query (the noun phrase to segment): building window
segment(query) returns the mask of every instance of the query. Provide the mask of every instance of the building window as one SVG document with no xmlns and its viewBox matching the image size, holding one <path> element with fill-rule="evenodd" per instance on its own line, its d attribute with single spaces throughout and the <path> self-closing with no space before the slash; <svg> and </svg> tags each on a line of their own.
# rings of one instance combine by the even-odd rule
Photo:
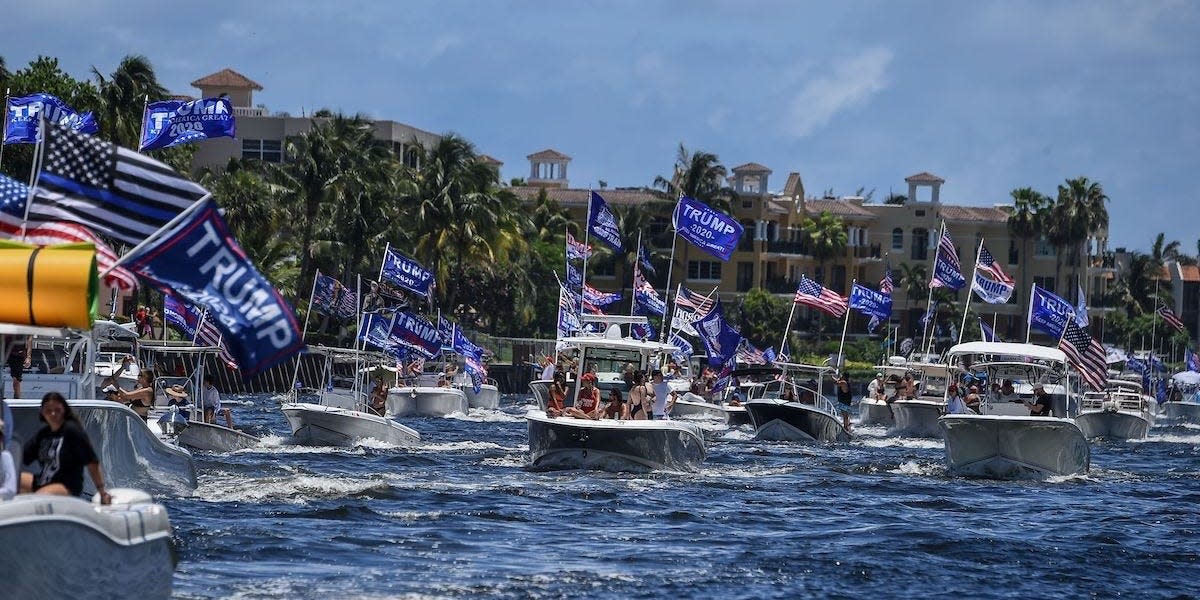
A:
<svg viewBox="0 0 1200 600">
<path fill-rule="evenodd" d="M 902 250 L 903 246 L 903 230 L 900 228 L 894 228 L 892 231 L 892 250 Z"/>
<path fill-rule="evenodd" d="M 922 217 L 926 215 L 926 211 L 922 209 L 919 209 L 915 211 L 915 216 L 920 217 Z"/>
<path fill-rule="evenodd" d="M 1009 249 L 1008 254 L 1008 265 L 1015 265 L 1019 264 L 1019 250 L 1017 245 L 1014 241 L 1010 241 Z"/>
<path fill-rule="evenodd" d="M 420 163 L 419 158 L 419 151 L 415 148 L 408 148 L 404 153 L 404 157 L 403 161 L 404 165 L 410 168 L 418 168 Z"/>
<path fill-rule="evenodd" d="M 1035 256 L 1042 257 L 1051 257 L 1055 256 L 1055 248 L 1049 243 L 1047 239 L 1043 237 L 1039 237 L 1035 243 Z"/>
<path fill-rule="evenodd" d="M 742 292 L 748 292 L 753 286 L 754 281 L 753 274 L 753 262 L 737 262 L 737 277 L 736 281 L 737 291 Z"/>
<path fill-rule="evenodd" d="M 267 140 L 243 139 L 242 158 L 256 159 L 265 162 L 270 162 L 277 163 L 282 162 L 282 153 L 281 142 L 277 140 Z"/>
<path fill-rule="evenodd" d="M 689 261 L 688 266 L 688 278 L 695 280 L 721 280 L 721 269 L 722 263 L 718 261 Z"/>
<path fill-rule="evenodd" d="M 911 260 L 928 260 L 928 231 L 923 228 L 914 228 L 911 234 Z"/>
<path fill-rule="evenodd" d="M 739 240 L 737 250 L 742 251 L 752 251 L 754 247 L 753 242 L 758 239 L 758 229 L 755 221 L 743 219 L 741 223 L 744 229 L 744 233 Z"/>
<path fill-rule="evenodd" d="M 1054 276 L 1034 276 L 1034 284 L 1048 292 L 1055 293 L 1055 280 Z"/>
<path fill-rule="evenodd" d="M 754 205 L 753 199 L 743 199 L 741 204 L 743 209 L 753 209 Z"/>
<path fill-rule="evenodd" d="M 846 289 L 846 268 L 842 265 L 834 265 L 831 269 L 830 286 L 832 290 L 840 294 Z"/>
</svg>

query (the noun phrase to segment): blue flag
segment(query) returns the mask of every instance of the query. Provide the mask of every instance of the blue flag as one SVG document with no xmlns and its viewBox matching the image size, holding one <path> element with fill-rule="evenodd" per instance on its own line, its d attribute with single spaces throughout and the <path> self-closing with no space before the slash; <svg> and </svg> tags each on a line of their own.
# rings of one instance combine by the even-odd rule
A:
<svg viewBox="0 0 1200 600">
<path fill-rule="evenodd" d="M 724 261 L 728 261 L 736 248 L 744 231 L 743 226 L 734 219 L 709 207 L 703 203 L 692 198 L 685 196 L 680 198 L 675 214 L 675 226 L 679 235 L 706 252 Z"/>
<path fill-rule="evenodd" d="M 632 337 L 639 340 L 652 340 L 657 338 L 656 332 L 652 324 L 648 323 L 639 323 L 632 325 L 631 330 Z"/>
<path fill-rule="evenodd" d="M 580 289 L 583 284 L 583 277 L 581 271 L 575 267 L 568 261 L 566 264 L 566 283 L 576 289 Z"/>
<path fill-rule="evenodd" d="M 1186 369 L 1191 371 L 1200 372 L 1200 357 L 1189 348 L 1188 346 L 1185 350 L 1185 365 Z"/>
<path fill-rule="evenodd" d="M 994 342 L 1001 341 L 997 337 L 993 329 L 984 322 L 982 318 L 977 317 L 980 329 L 982 341 L 989 342 Z"/>
<path fill-rule="evenodd" d="M 852 292 L 849 299 L 849 306 L 867 316 L 882 320 L 890 319 L 892 309 L 892 301 L 891 297 L 856 283 L 852 287 Z"/>
<path fill-rule="evenodd" d="M 617 252 L 621 252 L 623 248 L 616 218 L 602 197 L 594 191 L 590 193 L 588 227 L 590 233 L 606 243 Z"/>
<path fill-rule="evenodd" d="M 678 351 L 672 353 L 672 355 L 679 363 L 686 363 L 694 352 L 692 344 L 677 333 L 672 332 L 668 341 L 672 345 L 679 347 Z"/>
<path fill-rule="evenodd" d="M 235 137 L 235 119 L 231 102 L 228 97 L 202 99 L 191 101 L 169 100 L 150 103 L 146 109 L 139 150 L 143 151 L 170 147 L 217 137 Z"/>
<path fill-rule="evenodd" d="M 381 314 L 383 313 L 364 313 L 361 318 L 361 322 L 358 335 L 358 340 L 363 340 L 381 350 L 386 351 L 390 349 L 391 345 L 389 341 L 389 332 L 392 320 L 392 316 Z"/>
<path fill-rule="evenodd" d="M 91 111 L 80 114 L 57 97 L 42 93 L 16 98 L 10 98 L 6 110 L 6 116 L 4 144 L 37 143 L 39 120 L 44 118 L 46 122 L 62 125 L 80 133 L 93 134 L 98 133 L 98 126 Z"/>
<path fill-rule="evenodd" d="M 381 276 L 383 280 L 394 284 L 421 296 L 429 297 L 434 277 L 433 273 L 416 261 L 401 254 L 389 247 L 385 252 Z"/>
<path fill-rule="evenodd" d="M 444 317 L 439 315 L 438 328 L 442 336 L 442 344 L 448 346 L 452 346 L 456 329 L 455 325 Z"/>
<path fill-rule="evenodd" d="M 986 278 L 982 272 L 977 272 L 974 279 L 971 289 L 985 302 L 991 304 L 1000 304 L 1008 302 L 1016 286 Z"/>
<path fill-rule="evenodd" d="M 600 291 L 590 286 L 584 286 L 583 291 L 583 298 L 586 303 L 599 307 L 607 306 L 621 300 L 622 295 L 616 292 L 608 293 Z"/>
<path fill-rule="evenodd" d="M 718 301 L 715 307 L 708 314 L 692 323 L 693 328 L 697 331 L 708 356 L 708 362 L 711 367 L 724 364 L 734 360 L 742 339 L 741 333 L 730 326 L 724 318 L 722 304 Z"/>
<path fill-rule="evenodd" d="M 935 315 L 937 308 L 939 302 L 935 301 L 927 308 L 927 310 L 920 319 L 920 323 L 924 326 L 928 325 L 929 321 Z"/>
<path fill-rule="evenodd" d="M 477 358 L 482 359 L 484 353 L 483 349 L 478 346 L 465 336 L 460 328 L 455 327 L 453 333 L 451 346 L 454 351 L 463 356 L 474 356 Z"/>
<path fill-rule="evenodd" d="M 651 289 L 639 289 L 634 291 L 634 307 L 636 313 L 649 316 L 665 317 L 666 307 L 665 301 L 658 296 L 655 290 Z"/>
<path fill-rule="evenodd" d="M 644 271 L 654 274 L 655 270 L 651 263 L 650 258 L 644 246 L 640 247 L 639 246 L 638 257 L 639 264 Z"/>
<path fill-rule="evenodd" d="M 934 273 L 930 283 L 930 287 L 947 287 L 954 290 L 961 289 L 966 283 L 965 278 L 962 274 L 958 256 L 948 229 L 944 229 L 936 251 Z"/>
<path fill-rule="evenodd" d="M 1054 338 L 1061 338 L 1066 324 L 1067 319 L 1074 319 L 1076 315 L 1075 306 L 1068 301 L 1040 287 L 1035 284 L 1031 296 L 1030 327 L 1038 329 L 1047 335 Z"/>
<path fill-rule="evenodd" d="M 127 255 L 127 266 L 164 293 L 174 292 L 190 303 L 207 308 L 208 313 L 223 335 L 224 340 L 246 377 L 250 377 L 297 354 L 305 347 L 294 310 L 248 260 L 243 250 L 231 236 L 215 202 L 211 198 L 202 202 L 198 208 L 162 237 L 148 245 Z"/>
<path fill-rule="evenodd" d="M 402 347 L 416 352 L 428 359 L 436 357 L 441 350 L 442 342 L 442 334 L 437 327 L 427 321 L 408 312 L 397 312 L 391 327 L 386 349 L 394 353 Z"/>
</svg>

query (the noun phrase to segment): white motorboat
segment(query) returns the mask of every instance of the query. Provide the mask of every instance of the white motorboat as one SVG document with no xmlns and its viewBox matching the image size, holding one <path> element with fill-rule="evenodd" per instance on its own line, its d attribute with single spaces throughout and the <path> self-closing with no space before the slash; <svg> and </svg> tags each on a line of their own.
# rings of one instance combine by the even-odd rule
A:
<svg viewBox="0 0 1200 600">
<path fill-rule="evenodd" d="M 400 417 L 410 416 L 431 417 L 443 417 L 453 414 L 466 414 L 470 406 L 466 393 L 460 388 L 449 386 L 440 386 L 435 383 L 419 383 L 391 388 L 388 393 L 387 404 L 388 414 Z"/>
<path fill-rule="evenodd" d="M 949 372 L 947 365 L 938 363 L 910 363 L 905 366 L 914 374 L 914 378 L 918 383 L 916 396 L 912 398 L 898 397 L 891 405 L 895 420 L 889 434 L 905 437 L 941 437 L 941 430 L 938 425 L 939 419 L 946 411 L 946 393 L 948 384 Z"/>
<path fill-rule="evenodd" d="M 758 439 L 805 442 L 830 442 L 847 440 L 851 434 L 844 428 L 842 418 L 835 404 L 820 393 L 819 383 L 827 372 L 832 371 L 830 367 L 777 362 L 776 365 L 784 370 L 784 379 L 768 382 L 760 388 L 759 394 L 743 404 L 750 418 Z M 785 392 L 790 392 L 790 396 L 785 398 Z"/>
<path fill-rule="evenodd" d="M 1180 399 L 1162 403 L 1160 407 L 1164 415 L 1168 419 L 1190 423 L 1200 423 L 1200 373 L 1192 371 L 1183 371 L 1172 376 L 1172 383 L 1178 388 Z"/>
<path fill-rule="evenodd" d="M 861 399 L 858 405 L 859 425 L 864 426 L 879 425 L 893 428 L 895 420 L 891 406 L 887 399 L 894 401 L 897 396 L 898 383 L 909 371 L 906 358 L 899 356 L 893 356 L 888 359 L 887 364 L 875 366 L 875 371 L 884 375 L 883 393 L 886 399 L 882 400 L 873 398 L 868 394 Z"/>
<path fill-rule="evenodd" d="M 297 390 L 292 401 L 282 404 L 281 409 L 292 430 L 293 437 L 300 443 L 315 445 L 350 445 L 361 439 L 371 439 L 394 445 L 412 445 L 420 442 L 420 433 L 396 421 L 391 417 L 400 416 L 390 410 L 390 396 L 388 402 L 389 408 L 382 415 L 369 411 L 367 407 L 367 397 L 360 390 L 330 387 L 318 392 L 318 402 L 301 402 Z M 359 351 L 320 347 L 309 348 L 309 351 L 325 355 L 324 376 L 325 381 L 332 381 L 334 359 L 358 359 Z M 357 384 L 361 386 L 364 372 L 357 369 L 358 377 Z"/>
<path fill-rule="evenodd" d="M 470 376 L 465 373 L 459 373 L 455 379 L 454 386 L 463 391 L 468 403 L 469 408 L 498 409 L 500 396 L 495 380 L 489 378 L 480 384 L 480 390 L 476 392 Z"/>
<path fill-rule="evenodd" d="M 31 599 L 139 597 L 149 599 L 170 598 L 176 557 L 171 545 L 171 528 L 166 508 L 153 502 L 149 495 L 134 489 L 116 488 L 110 490 L 112 505 L 101 506 L 97 497 L 92 503 L 75 497 L 24 493 L 8 501 L 0 501 L 0 564 L 4 565 L 3 596 L 7 598 Z"/>
<path fill-rule="evenodd" d="M 1002 479 L 1083 474 L 1090 469 L 1090 449 L 1082 431 L 1073 418 L 1080 412 L 1078 398 L 1072 387 L 1078 380 L 1062 350 L 1027 344 L 992 342 L 969 342 L 952 347 L 947 355 L 952 371 L 986 374 L 986 381 L 1010 380 L 1021 383 L 1019 395 L 1033 383 L 1042 383 L 1051 400 L 1051 416 L 1031 416 L 1022 398 L 1006 400 L 992 393 L 985 394 L 980 402 L 980 415 L 973 412 L 946 414 L 938 421 L 943 433 L 948 469 L 954 475 Z"/>
<path fill-rule="evenodd" d="M 203 381 L 209 358 L 218 356 L 220 351 L 217 347 L 159 341 L 152 344 L 143 344 L 141 349 L 149 359 L 148 364 L 174 365 L 173 372 L 182 374 L 175 376 L 160 376 L 155 379 L 155 403 L 148 422 L 152 430 L 164 438 L 191 449 L 208 452 L 221 453 L 231 452 L 255 446 L 260 442 L 259 438 L 238 429 L 219 424 L 225 417 L 220 414 L 214 415 L 214 422 L 205 422 L 202 406 L 202 398 L 205 391 Z M 188 404 L 184 407 L 169 406 L 167 390 L 176 385 L 182 386 L 188 394 Z M 165 419 L 163 415 L 172 411 L 181 412 L 187 416 L 183 419 L 172 419 L 169 414 Z M 164 426 L 168 423 L 177 423 L 177 426 Z"/>
<path fill-rule="evenodd" d="M 1134 389 L 1130 389 L 1129 382 L 1118 380 L 1110 380 L 1106 392 L 1087 392 L 1081 401 L 1080 411 L 1075 420 L 1086 438 L 1090 439 L 1100 437 L 1111 439 L 1142 439 L 1146 437 L 1154 421 L 1154 416 L 1147 398 L 1140 393 L 1140 383 Z"/>
<path fill-rule="evenodd" d="M 686 470 L 696 469 L 706 456 L 706 447 L 702 430 L 694 423 L 666 420 L 634 420 L 588 419 L 568 417 L 550 418 L 541 410 L 526 413 L 528 428 L 531 468 L 575 468 L 617 470 L 667 469 Z M 585 365 L 604 383 L 623 386 L 622 375 L 627 364 L 640 371 L 646 371 L 653 357 L 667 356 L 679 349 L 673 345 L 636 339 L 622 335 L 621 326 L 646 323 L 645 317 L 597 315 L 585 315 L 582 320 L 606 324 L 607 328 L 603 335 L 584 334 L 559 339 L 560 346 L 580 353 L 574 380 L 582 381 Z M 572 390 L 568 405 L 574 406 L 579 390 Z"/>
</svg>

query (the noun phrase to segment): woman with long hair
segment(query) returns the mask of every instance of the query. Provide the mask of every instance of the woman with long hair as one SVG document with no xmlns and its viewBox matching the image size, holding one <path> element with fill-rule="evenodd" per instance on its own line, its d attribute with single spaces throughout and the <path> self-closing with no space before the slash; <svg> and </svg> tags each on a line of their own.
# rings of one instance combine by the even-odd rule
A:
<svg viewBox="0 0 1200 600">
<path fill-rule="evenodd" d="M 55 391 L 43 396 L 38 419 L 46 424 L 25 444 L 23 458 L 25 464 L 30 464 L 36 459 L 41 467 L 41 472 L 36 475 L 27 471 L 21 474 L 20 491 L 44 494 L 81 496 L 83 491 L 83 470 L 86 466 L 103 504 L 111 504 L 111 497 L 106 490 L 98 458 L 87 434 L 63 396 Z"/>
</svg>

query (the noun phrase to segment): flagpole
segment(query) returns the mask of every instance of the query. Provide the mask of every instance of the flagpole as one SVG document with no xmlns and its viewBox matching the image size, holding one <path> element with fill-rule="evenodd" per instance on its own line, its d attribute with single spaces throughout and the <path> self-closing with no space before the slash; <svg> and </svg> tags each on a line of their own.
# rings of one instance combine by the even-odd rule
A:
<svg viewBox="0 0 1200 600">
<path fill-rule="evenodd" d="M 592 189 L 589 188 L 587 211 L 585 219 L 585 245 L 583 263 L 581 277 L 581 287 L 579 313 L 580 321 L 582 328 L 582 317 L 584 310 L 584 304 L 586 300 L 586 287 L 587 265 L 590 254 L 589 248 L 590 242 L 590 225 L 592 206 Z"/>
<path fill-rule="evenodd" d="M 1159 267 L 1159 273 L 1156 273 L 1155 283 L 1154 308 L 1152 319 L 1152 334 L 1150 348 L 1152 352 L 1156 349 L 1156 327 L 1158 318 L 1159 302 L 1159 287 L 1161 271 L 1161 264 Z"/>
<path fill-rule="evenodd" d="M 679 205 L 679 201 L 682 196 L 681 192 L 672 216 L 672 245 L 670 259 L 668 265 L 668 269 L 667 278 L 664 289 L 664 300 L 665 310 L 671 310 L 671 325 L 674 326 L 673 310 L 671 308 L 669 288 L 672 276 L 678 237 L 677 226 L 677 216 Z M 666 321 L 666 317 L 664 314 L 664 325 L 660 334 L 660 343 L 664 341 L 666 333 L 669 328 L 665 327 Z"/>
<path fill-rule="evenodd" d="M 843 328 L 839 345 L 839 349 L 837 357 L 836 374 L 841 375 L 845 361 L 843 357 L 844 346 L 845 338 L 846 338 L 851 311 L 849 305 L 847 305 Z M 852 289 L 856 283 L 856 279 L 852 279 Z"/>
<path fill-rule="evenodd" d="M 1031 324 L 1033 305 L 1036 294 L 1037 286 L 1036 282 L 1032 284 L 1030 295 L 1029 295 L 1026 327 L 1027 331 L 1025 342 L 1026 344 L 1030 343 L 1032 325 Z"/>
<path fill-rule="evenodd" d="M 387 241 L 385 245 L 385 253 L 383 261 L 381 261 L 381 266 L 377 277 L 377 281 L 382 281 L 383 274 L 388 254 L 390 251 L 390 241 Z"/>
<path fill-rule="evenodd" d="M 638 244 L 637 251 L 635 255 L 634 268 L 634 276 L 631 284 L 632 290 L 629 316 L 634 316 L 636 301 L 637 286 L 636 288 L 637 275 L 640 271 L 640 262 L 642 247 L 642 232 L 639 228 Z"/>
<path fill-rule="evenodd" d="M 21 227 L 21 241 L 25 240 L 30 209 L 35 197 L 35 191 L 40 175 L 40 163 L 44 153 L 44 128 L 45 122 L 43 112 L 39 111 L 38 118 L 38 139 L 33 154 L 33 160 L 31 164 L 31 168 L 29 188 L 27 194 L 26 204 Z M 100 276 L 101 279 L 113 269 L 111 268 Z M 5 117 L 7 122 L 7 113 Z"/>
<path fill-rule="evenodd" d="M 936 268 L 937 260 L 940 250 L 940 241 L 943 234 L 944 224 L 944 220 L 940 222 L 937 239 L 939 241 L 935 247 L 935 253 L 932 265 L 931 279 L 930 284 L 936 276 Z M 929 329 L 929 319 L 926 319 L 923 330 L 922 337 L 922 346 L 925 346 L 925 339 Z M 932 304 L 932 298 L 934 286 L 930 285 L 928 287 L 929 291 L 927 301 L 927 312 Z"/>
<path fill-rule="evenodd" d="M 972 277 L 970 281 L 970 285 L 967 289 L 967 297 L 964 306 L 962 322 L 960 329 L 957 343 L 960 344 L 962 343 L 967 317 L 972 296 L 975 279 L 977 275 L 979 260 L 979 256 L 983 247 L 983 238 L 981 237 L 979 245 L 977 249 L 975 265 L 973 269 Z"/>
<path fill-rule="evenodd" d="M 147 118 L 148 106 L 148 95 L 144 95 L 144 101 L 142 117 L 138 132 L 139 138 L 137 149 L 139 155 L 142 151 L 142 147 L 145 135 L 145 127 Z"/>
<path fill-rule="evenodd" d="M 102 279 L 118 267 L 131 255 L 154 242 L 165 233 L 194 213 L 204 202 L 212 197 L 212 193 L 207 193 L 186 209 L 177 215 L 159 229 L 152 233 L 144 240 L 123 255 L 117 258 L 111 266 L 100 274 L 100 278 Z"/>
<path fill-rule="evenodd" d="M 993 316 L 993 321 L 992 325 L 993 335 L 993 340 L 998 337 L 995 333 L 996 328 L 997 324 L 998 313 L 994 311 Z"/>
<path fill-rule="evenodd" d="M 352 389 L 356 410 L 359 402 L 359 381 L 360 377 L 359 364 L 360 354 L 365 348 L 365 340 L 360 339 L 356 339 L 355 348 L 355 366 L 354 381 Z M 356 274 L 356 303 L 358 304 L 359 318 L 359 333 L 358 338 L 362 338 L 361 333 L 363 317 L 362 312 L 361 275 Z M 393 323 L 395 318 L 395 311 L 393 314 Z"/>
<path fill-rule="evenodd" d="M 931 315 L 930 320 L 934 321 L 935 325 L 934 330 L 930 334 L 927 342 L 924 349 L 924 353 L 927 354 L 931 353 L 933 345 L 934 338 L 936 334 L 936 321 L 938 312 L 936 308 Z"/>
<path fill-rule="evenodd" d="M 312 304 L 315 293 L 315 287 L 320 275 L 319 267 L 315 272 L 312 286 L 310 292 L 310 296 L 304 322 L 302 333 L 303 340 L 306 336 L 312 309 Z M 301 358 L 302 354 L 298 353 L 296 359 L 296 363 L 290 388 L 288 393 L 293 393 L 295 390 L 295 385 L 298 378 L 298 374 L 301 364 Z"/>
<path fill-rule="evenodd" d="M 792 322 L 796 308 L 795 293 L 793 293 L 793 296 L 786 325 L 783 332 L 779 353 L 782 355 L 787 342 L 790 330 L 790 326 Z"/>
<path fill-rule="evenodd" d="M 4 146 L 5 146 L 4 141 L 7 137 L 8 111 L 11 88 L 6 88 L 4 99 L 4 113 L 3 124 L 0 128 L 0 165 L 2 165 L 3 154 Z"/>
</svg>

